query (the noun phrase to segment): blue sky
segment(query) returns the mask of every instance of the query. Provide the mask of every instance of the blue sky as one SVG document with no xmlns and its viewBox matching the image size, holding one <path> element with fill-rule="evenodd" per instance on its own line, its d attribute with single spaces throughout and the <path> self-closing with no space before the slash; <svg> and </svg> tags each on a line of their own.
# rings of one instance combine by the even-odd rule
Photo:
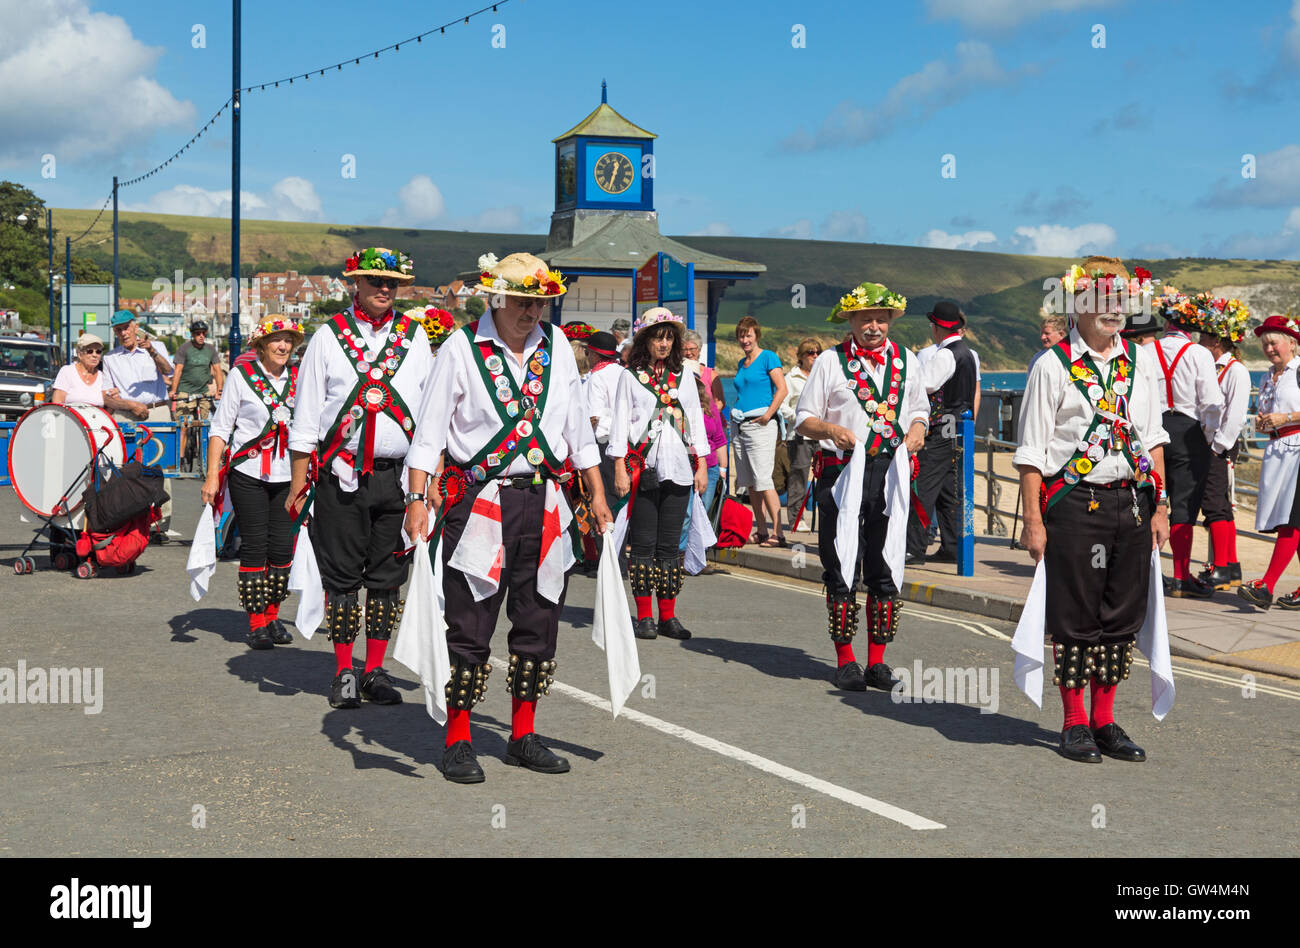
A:
<svg viewBox="0 0 1300 948">
<path fill-rule="evenodd" d="M 1300 131 L 1292 104 L 1300 87 L 1300 0 L 1258 0 L 1230 5 L 1200 0 L 919 0 L 913 3 L 739 2 L 511 0 L 465 25 L 328 76 L 245 96 L 243 123 L 243 203 L 245 216 L 544 233 L 552 210 L 553 139 L 598 105 L 601 78 L 609 80 L 610 105 L 656 134 L 656 201 L 665 233 L 804 237 L 1071 255 L 1095 250 L 1137 255 L 1300 257 Z M 123 179 L 148 169 L 184 143 L 230 95 L 230 3 L 147 0 L 0 0 L 0 79 L 11 91 L 0 106 L 0 176 L 29 185 L 54 206 L 99 206 L 116 171 Z M 482 3 L 390 1 L 382 5 L 284 0 L 243 5 L 243 82 L 258 83 L 358 55 L 471 12 Z M 224 215 L 230 207 L 228 112 L 181 161 L 121 193 L 125 208 Z M 356 178 L 342 176 L 344 155 L 356 156 Z M 1254 155 L 1255 178 L 1241 176 L 1245 155 Z M 54 178 L 41 177 L 47 154 L 57 162 Z"/>
</svg>

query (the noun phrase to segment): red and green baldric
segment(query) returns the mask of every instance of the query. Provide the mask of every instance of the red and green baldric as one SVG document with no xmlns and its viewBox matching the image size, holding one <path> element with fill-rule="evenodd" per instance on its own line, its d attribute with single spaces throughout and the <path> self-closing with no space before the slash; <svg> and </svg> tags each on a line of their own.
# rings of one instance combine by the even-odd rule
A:
<svg viewBox="0 0 1300 948">
<path fill-rule="evenodd" d="M 896 343 L 890 339 L 886 343 L 886 387 L 883 392 L 878 389 L 868 370 L 868 360 L 855 357 L 852 352 L 852 341 L 851 337 L 835 349 L 842 371 L 852 386 L 862 408 L 869 418 L 872 433 L 866 444 L 867 455 L 891 457 L 903 440 L 903 434 L 897 423 L 898 416 L 902 403 L 906 372 L 906 363 Z"/>
<path fill-rule="evenodd" d="M 360 450 L 352 461 L 354 468 L 363 475 L 373 472 L 375 434 L 380 413 L 387 414 L 399 425 L 409 443 L 413 436 L 414 423 L 413 414 L 391 382 L 409 352 L 411 334 L 416 323 L 405 315 L 396 318 L 386 340 L 387 344 L 377 355 L 373 364 L 367 360 L 364 340 L 350 310 L 335 316 L 328 325 L 346 355 L 352 360 L 359 379 L 345 403 L 350 406 L 339 415 L 321 443 L 319 466 L 327 466 L 341 450 L 356 422 L 361 424 Z"/>
<path fill-rule="evenodd" d="M 684 412 L 681 406 L 679 387 L 683 372 L 662 371 L 654 376 L 643 368 L 633 373 L 638 383 L 647 389 L 656 400 L 655 415 L 647 421 L 644 434 L 636 445 L 630 445 L 624 463 L 630 477 L 630 488 L 627 498 L 630 515 L 651 443 L 657 439 L 665 430 L 674 430 L 687 448 L 693 469 L 698 460 L 686 438 Z"/>
<path fill-rule="evenodd" d="M 522 385 L 517 384 L 512 373 L 506 369 L 504 352 L 491 340 L 476 341 L 477 325 L 476 321 L 461 329 L 468 337 L 476 367 L 483 382 L 494 395 L 494 402 L 502 427 L 475 456 L 463 465 L 447 464 L 438 482 L 440 494 L 452 505 L 459 501 L 473 484 L 501 475 L 521 453 L 535 470 L 533 483 L 541 484 L 541 466 L 558 477 L 563 474 L 564 463 L 558 460 L 542 431 L 540 421 L 547 400 L 552 362 L 553 330 L 549 324 L 541 323 L 543 338 L 525 366 L 525 376 Z"/>
<path fill-rule="evenodd" d="M 1045 478 L 1041 498 L 1044 512 L 1055 504 L 1080 482 L 1109 451 L 1119 450 L 1132 470 L 1136 487 L 1156 490 L 1155 474 L 1130 421 L 1129 404 L 1136 361 L 1136 345 L 1130 340 L 1123 340 L 1122 352 L 1111 361 L 1109 377 L 1099 369 L 1087 351 L 1078 359 L 1071 362 L 1069 340 L 1064 340 L 1052 348 L 1069 374 L 1073 383 L 1093 407 L 1094 417 L 1072 457 L 1060 471 Z"/>
<path fill-rule="evenodd" d="M 297 371 L 296 366 L 289 369 L 290 376 L 285 396 L 281 397 L 255 359 L 237 364 L 238 369 L 251 390 L 262 400 L 268 410 L 268 418 L 261 431 L 230 457 L 229 466 L 233 466 L 246 457 L 261 457 L 261 472 L 263 476 L 269 475 L 273 457 L 284 457 L 288 448 L 288 424 L 292 417 L 295 399 Z"/>
</svg>

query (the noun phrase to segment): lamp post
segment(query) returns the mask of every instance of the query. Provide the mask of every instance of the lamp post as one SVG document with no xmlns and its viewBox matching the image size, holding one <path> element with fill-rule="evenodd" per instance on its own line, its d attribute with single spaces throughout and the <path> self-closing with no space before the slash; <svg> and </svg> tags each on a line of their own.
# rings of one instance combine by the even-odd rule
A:
<svg viewBox="0 0 1300 948">
<path fill-rule="evenodd" d="M 54 340 L 55 326 L 54 283 L 55 277 L 53 269 L 54 252 L 52 222 L 52 209 L 45 207 L 48 250 L 47 270 L 48 274 L 48 295 L 50 338 Z M 29 219 L 24 210 L 17 216 L 16 221 L 20 224 L 26 223 Z"/>
</svg>

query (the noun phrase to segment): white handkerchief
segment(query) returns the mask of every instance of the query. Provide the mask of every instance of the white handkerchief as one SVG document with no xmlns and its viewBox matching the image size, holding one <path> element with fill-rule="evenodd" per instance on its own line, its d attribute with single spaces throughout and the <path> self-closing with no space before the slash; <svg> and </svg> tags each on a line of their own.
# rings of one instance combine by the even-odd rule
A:
<svg viewBox="0 0 1300 948">
<path fill-rule="evenodd" d="M 855 588 L 854 577 L 858 556 L 863 481 L 866 455 L 862 440 L 860 437 L 853 448 L 850 460 L 832 487 L 832 494 L 838 509 L 834 545 L 836 554 L 839 559 L 841 575 L 844 586 L 851 590 Z"/>
<path fill-rule="evenodd" d="M 309 641 L 324 619 L 324 591 L 307 524 L 305 521 L 299 531 L 288 581 L 289 589 L 300 593 L 300 599 L 294 623 L 299 632 Z"/>
<path fill-rule="evenodd" d="M 910 509 L 911 487 L 911 471 L 908 452 L 904 446 L 899 444 L 886 477 L 885 492 L 885 501 L 888 524 L 882 555 L 890 569 L 892 581 L 900 594 L 903 588 L 907 528 Z"/>
<path fill-rule="evenodd" d="M 196 527 L 186 567 L 190 580 L 190 594 L 196 602 L 201 600 L 208 590 L 211 578 L 215 571 L 217 558 L 216 553 L 215 527 L 213 510 L 211 504 L 205 504 Z"/>
<path fill-rule="evenodd" d="M 603 538 L 602 549 L 599 561 L 592 638 L 593 642 L 606 652 L 612 712 L 615 718 L 639 682 L 641 675 L 639 660 L 630 614 L 618 561 L 619 548 L 610 534 L 606 533 Z"/>
<path fill-rule="evenodd" d="M 354 467 L 341 456 L 336 455 L 331 464 L 331 470 L 337 477 L 340 489 L 346 493 L 355 492 L 358 488 L 358 474 Z"/>
<path fill-rule="evenodd" d="M 690 575 L 696 575 L 703 570 L 707 562 L 707 550 L 717 543 L 717 537 L 713 530 L 700 496 L 692 487 L 690 521 L 684 567 Z"/>
<path fill-rule="evenodd" d="M 1147 659 L 1151 667 L 1152 714 L 1158 720 L 1162 720 L 1174 704 L 1175 690 L 1170 654 L 1161 565 L 1159 551 L 1153 548 L 1146 619 L 1136 638 L 1137 647 Z"/>
<path fill-rule="evenodd" d="M 1036 706 L 1042 708 L 1043 670 L 1046 652 L 1045 639 L 1046 584 L 1044 560 L 1040 560 L 1036 567 L 1028 596 L 1011 644 L 1015 654 L 1013 677 L 1017 685 Z"/>
<path fill-rule="evenodd" d="M 427 712 L 438 724 L 447 724 L 447 712 L 445 687 L 450 677 L 450 661 L 446 638 L 446 626 L 441 607 L 442 559 L 438 547 L 428 541 L 416 542 L 411 579 L 408 589 L 405 607 L 394 645 L 393 658 L 418 675 L 423 687 Z"/>
</svg>

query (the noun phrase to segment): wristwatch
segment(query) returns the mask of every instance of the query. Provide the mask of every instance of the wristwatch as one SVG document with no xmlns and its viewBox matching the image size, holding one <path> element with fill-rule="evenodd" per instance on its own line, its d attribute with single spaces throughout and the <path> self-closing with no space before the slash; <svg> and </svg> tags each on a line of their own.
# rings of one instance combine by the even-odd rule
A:
<svg viewBox="0 0 1300 948">
<path fill-rule="evenodd" d="M 418 502 L 422 503 L 426 501 L 426 494 L 421 492 L 409 492 L 405 495 L 404 500 L 405 504 L 409 506 L 410 504 Z"/>
</svg>

